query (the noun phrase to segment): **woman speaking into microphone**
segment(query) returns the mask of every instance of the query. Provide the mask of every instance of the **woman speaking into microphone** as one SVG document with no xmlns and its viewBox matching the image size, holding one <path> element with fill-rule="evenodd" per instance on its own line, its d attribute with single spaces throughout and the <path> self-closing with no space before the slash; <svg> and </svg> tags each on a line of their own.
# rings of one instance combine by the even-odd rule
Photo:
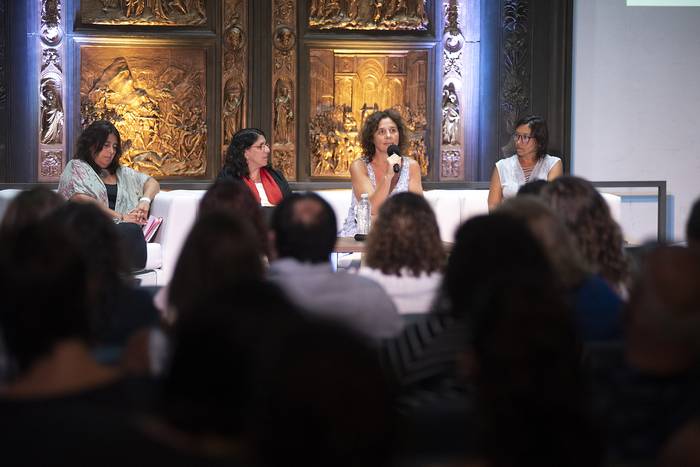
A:
<svg viewBox="0 0 700 467">
<path fill-rule="evenodd" d="M 408 191 L 422 195 L 421 173 L 419 164 L 411 158 L 399 155 L 404 152 L 405 141 L 405 128 L 400 114 L 392 109 L 374 112 L 364 122 L 361 133 L 361 143 L 363 155 L 351 164 L 350 171 L 353 192 L 349 212 L 339 236 L 350 237 L 356 233 L 357 227 L 355 216 L 355 208 L 363 192 L 368 194 L 372 215 L 376 214 L 384 201 L 393 194 Z"/>
</svg>

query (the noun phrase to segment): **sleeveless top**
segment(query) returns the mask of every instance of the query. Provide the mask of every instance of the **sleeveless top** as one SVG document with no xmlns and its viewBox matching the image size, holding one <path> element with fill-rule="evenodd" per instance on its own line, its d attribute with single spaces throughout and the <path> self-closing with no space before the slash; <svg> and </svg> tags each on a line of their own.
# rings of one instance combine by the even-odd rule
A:
<svg viewBox="0 0 700 467">
<path fill-rule="evenodd" d="M 357 227 L 355 216 L 355 208 L 357 203 L 357 199 L 351 190 L 351 204 L 342 229 L 339 231 L 338 236 L 343 237 L 351 237 L 355 235 Z M 402 159 L 402 165 L 398 181 L 394 188 L 390 193 L 389 196 L 398 193 L 408 191 L 409 179 L 409 158 L 404 156 Z M 365 162 L 370 182 L 373 188 L 376 188 L 376 179 L 374 171 L 370 163 L 363 156 L 363 161 Z"/>
<path fill-rule="evenodd" d="M 527 182 L 540 179 L 547 180 L 548 173 L 557 162 L 561 160 L 560 158 L 548 155 L 548 154 L 538 160 L 533 168 L 528 181 L 526 180 L 522 168 L 519 163 L 517 153 L 507 158 L 497 161 L 496 165 L 501 183 L 504 198 L 512 197 L 516 195 L 519 188 Z"/>
</svg>

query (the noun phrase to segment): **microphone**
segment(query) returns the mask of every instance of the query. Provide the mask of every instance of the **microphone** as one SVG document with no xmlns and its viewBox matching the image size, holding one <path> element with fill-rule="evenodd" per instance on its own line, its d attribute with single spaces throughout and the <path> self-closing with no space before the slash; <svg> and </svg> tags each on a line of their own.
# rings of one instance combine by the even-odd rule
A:
<svg viewBox="0 0 700 467">
<path fill-rule="evenodd" d="M 387 149 L 387 153 L 389 156 L 396 155 L 400 157 L 401 157 L 400 152 L 400 148 L 396 145 L 390 145 Z M 394 173 L 399 173 L 400 169 L 400 165 L 399 164 L 395 164 L 394 163 L 393 168 Z"/>
</svg>

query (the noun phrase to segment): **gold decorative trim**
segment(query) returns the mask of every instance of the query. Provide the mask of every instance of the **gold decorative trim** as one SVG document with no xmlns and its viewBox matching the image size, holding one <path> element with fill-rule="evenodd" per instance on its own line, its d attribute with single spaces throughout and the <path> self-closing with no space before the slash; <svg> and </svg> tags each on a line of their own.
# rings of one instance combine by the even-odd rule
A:
<svg viewBox="0 0 700 467">
<path fill-rule="evenodd" d="M 39 58 L 40 77 L 39 82 L 39 134 L 37 135 L 39 144 L 38 165 L 38 181 L 57 181 L 65 164 L 65 79 L 63 73 L 63 63 L 65 51 L 64 42 L 64 23 L 62 13 L 63 5 L 61 0 L 42 0 L 39 18 L 40 22 L 40 31 L 39 42 L 41 52 Z"/>
<path fill-rule="evenodd" d="M 247 125 L 247 112 L 249 97 L 247 93 L 248 85 L 248 53 L 249 35 L 247 27 L 248 5 L 247 0 L 225 0 L 222 5 L 224 22 L 223 27 L 222 49 L 223 53 L 222 106 L 222 145 L 225 151 L 234 133 Z"/>
<path fill-rule="evenodd" d="M 272 79 L 272 107 L 273 125 L 270 137 L 272 153 L 272 163 L 274 167 L 281 171 L 288 180 L 296 180 L 296 158 L 297 138 L 296 133 L 297 119 L 297 54 L 296 50 L 297 34 L 296 22 L 297 2 L 292 0 L 272 0 L 272 29 L 273 33 L 272 42 L 272 60 L 273 64 Z"/>
</svg>

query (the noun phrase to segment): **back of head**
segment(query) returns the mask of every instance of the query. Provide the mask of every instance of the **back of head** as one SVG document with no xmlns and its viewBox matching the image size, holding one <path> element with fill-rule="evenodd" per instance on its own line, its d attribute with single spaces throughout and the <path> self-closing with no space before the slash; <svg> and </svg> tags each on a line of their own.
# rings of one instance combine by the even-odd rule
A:
<svg viewBox="0 0 700 467">
<path fill-rule="evenodd" d="M 700 251 L 700 199 L 697 199 L 693 204 L 686 226 L 686 238 L 689 247 L 696 249 Z"/>
<path fill-rule="evenodd" d="M 307 192 L 302 194 L 296 193 L 287 197 L 278 205 L 272 215 L 271 226 L 274 233 L 274 239 L 277 258 L 293 258 L 303 262 L 319 263 L 327 262 L 336 242 L 336 219 L 335 214 L 329 203 L 315 193 Z"/>
<path fill-rule="evenodd" d="M 582 466 L 598 465 L 602 456 L 596 428 L 588 411 L 585 381 L 581 366 L 581 348 L 572 314 L 562 300 L 534 278 L 526 277 L 517 282 L 494 284 L 484 290 L 484 301 L 473 310 L 474 316 L 472 334 L 476 371 L 475 377 L 483 438 L 480 444 L 491 465 L 504 466 L 516 465 L 531 466 Z"/>
<path fill-rule="evenodd" d="M 538 179 L 531 181 L 527 182 L 518 189 L 517 196 L 530 195 L 535 196 L 539 196 L 544 188 L 548 184 L 548 180 Z"/>
<path fill-rule="evenodd" d="M 523 222 L 503 214 L 492 214 L 472 218 L 464 223 L 458 230 L 455 237 L 455 243 L 449 258 L 443 287 L 455 314 L 467 313 L 479 296 L 479 291 L 488 284 L 509 281 L 516 282 L 525 277 L 535 277 L 552 290 L 559 292 L 558 283 L 555 279 L 550 265 L 539 243 Z"/>
<path fill-rule="evenodd" d="M 198 217 L 183 246 L 169 288 L 169 303 L 177 310 L 191 308 L 197 301 L 231 287 L 242 280 L 251 279 L 262 279 L 264 272 L 259 243 L 252 225 L 247 220 L 229 213 L 217 211 Z"/>
<path fill-rule="evenodd" d="M 235 179 L 219 179 L 208 189 L 200 201 L 198 215 L 200 217 L 216 211 L 223 211 L 249 220 L 256 231 L 257 237 L 260 243 L 259 250 L 262 254 L 267 254 L 267 228 L 262 213 L 261 208 L 247 186 L 242 182 Z"/>
<path fill-rule="evenodd" d="M 57 342 L 66 339 L 75 338 L 87 341 L 91 336 L 91 323 L 85 299 L 86 266 L 83 258 L 73 241 L 58 224 L 47 219 L 11 233 L 3 233 L 0 243 L 0 294 L 3 298 L 3 304 L 0 308 L 0 324 L 9 353 L 17 360 L 20 370 L 25 370 L 39 358 L 49 353 Z"/>
<path fill-rule="evenodd" d="M 301 318 L 295 308 L 276 287 L 259 279 L 242 280 L 224 289 L 218 290 L 189 303 L 181 312 L 174 329 L 170 364 L 164 380 L 160 409 L 163 416 L 179 429 L 189 433 L 215 434 L 236 437 L 241 435 L 252 417 L 251 412 L 255 399 L 270 376 L 270 367 L 281 354 L 285 335 L 292 333 L 301 323 Z"/>
<path fill-rule="evenodd" d="M 424 273 L 430 273 L 443 270 L 445 260 L 445 254 L 434 212 L 424 197 L 408 192 L 403 192 L 390 197 L 382 204 L 367 241 L 366 266 L 380 270 L 385 274 L 401 275 L 401 270 L 407 270 L 416 277 Z"/>
<path fill-rule="evenodd" d="M 572 235 L 559 218 L 541 199 L 534 196 L 519 196 L 507 199 L 498 207 L 497 212 L 508 215 L 525 222 L 534 236 L 540 243 L 552 266 L 564 287 L 569 288 L 578 286 L 586 277 L 589 273 L 588 268 L 576 247 Z"/>
<path fill-rule="evenodd" d="M 697 337 L 700 333 L 700 256 L 695 251 L 680 247 L 662 246 L 647 254 L 641 265 L 640 276 L 630 295 L 625 323 L 626 339 L 626 354 L 629 362 L 636 367 L 654 372 L 672 372 L 684 370 L 696 364 L 700 355 L 700 347 L 697 342 Z"/>
<path fill-rule="evenodd" d="M 40 186 L 19 193 L 9 204 L 3 217 L 1 226 L 2 230 L 16 229 L 20 229 L 28 225 L 39 221 L 61 205 L 65 201 L 62 197 L 52 190 L 46 187 Z"/>
<path fill-rule="evenodd" d="M 628 276 L 627 265 L 624 255 L 622 233 L 619 226 L 612 217 L 606 201 L 590 182 L 582 178 L 570 176 L 561 176 L 550 182 L 542 191 L 543 198 L 564 222 L 574 236 L 579 251 L 583 257 L 595 271 L 610 282 L 614 287 L 626 282 Z"/>
</svg>

